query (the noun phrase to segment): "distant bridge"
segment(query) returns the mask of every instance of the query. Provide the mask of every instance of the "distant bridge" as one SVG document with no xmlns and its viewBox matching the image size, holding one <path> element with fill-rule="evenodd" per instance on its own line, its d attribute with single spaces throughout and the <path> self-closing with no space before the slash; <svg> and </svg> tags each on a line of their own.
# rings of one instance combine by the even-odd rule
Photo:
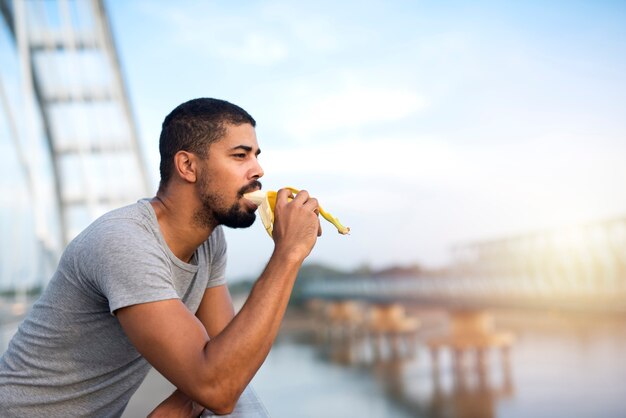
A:
<svg viewBox="0 0 626 418">
<path fill-rule="evenodd" d="M 304 284 L 303 295 L 308 298 L 337 299 L 359 299 L 379 303 L 398 301 L 440 306 L 452 309 L 521 308 L 542 308 L 589 312 L 626 312 L 626 218 L 619 218 L 568 228 L 526 234 L 494 240 L 466 244 L 454 247 L 454 263 L 445 273 L 412 277 L 376 277 L 325 279 L 313 279 Z"/>
</svg>

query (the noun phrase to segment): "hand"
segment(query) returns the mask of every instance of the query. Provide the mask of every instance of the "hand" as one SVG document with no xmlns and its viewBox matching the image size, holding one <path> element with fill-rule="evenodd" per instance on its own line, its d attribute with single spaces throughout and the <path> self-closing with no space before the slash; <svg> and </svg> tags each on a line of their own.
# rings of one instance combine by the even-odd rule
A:
<svg viewBox="0 0 626 418">
<path fill-rule="evenodd" d="M 177 390 L 157 406 L 148 416 L 148 418 L 172 418 L 176 417 L 185 418 L 196 418 L 201 415 L 205 408 L 192 400 L 179 390 Z"/>
<path fill-rule="evenodd" d="M 302 190 L 294 197 L 289 189 L 280 189 L 277 193 L 275 211 L 275 216 L 273 228 L 273 237 L 276 246 L 276 250 L 283 251 L 301 261 L 309 254 L 316 242 L 317 238 L 322 232 L 319 219 L 319 207 L 317 199 L 310 197 L 306 190 Z"/>
</svg>

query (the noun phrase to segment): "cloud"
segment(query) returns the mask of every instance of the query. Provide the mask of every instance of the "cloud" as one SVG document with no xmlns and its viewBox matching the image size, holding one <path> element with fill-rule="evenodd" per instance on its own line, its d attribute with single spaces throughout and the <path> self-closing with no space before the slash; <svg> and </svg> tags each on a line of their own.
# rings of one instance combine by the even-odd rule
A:
<svg viewBox="0 0 626 418">
<path fill-rule="evenodd" d="M 355 22 L 351 6 L 334 2 L 303 2 L 263 1 L 258 14 L 259 19 L 279 27 L 283 36 L 303 55 L 311 54 L 315 55 L 339 53 L 363 46 L 369 46 L 373 37 L 377 36 L 371 27 L 365 28 Z"/>
<path fill-rule="evenodd" d="M 137 4 L 141 14 L 154 18 L 161 22 L 160 29 L 163 41 L 175 45 L 177 49 L 192 50 L 197 57 L 208 56 L 234 60 L 243 63 L 267 66 L 276 64 L 303 65 L 306 71 L 314 61 L 320 60 L 332 63 L 350 56 L 357 50 L 370 49 L 384 34 L 380 32 L 380 28 L 364 27 L 354 20 L 354 10 L 350 5 L 309 3 L 297 4 L 281 1 L 260 1 L 248 2 L 245 6 L 224 4 L 220 5 L 213 2 L 178 2 L 174 5 L 160 2 L 143 1 Z"/>
<path fill-rule="evenodd" d="M 267 173 L 278 176 L 292 177 L 303 173 L 322 174 L 328 177 L 355 179 L 354 183 L 367 184 L 372 181 L 393 183 L 398 181 L 405 185 L 439 184 L 454 181 L 455 168 L 459 166 L 458 158 L 454 150 L 445 141 L 433 139 L 417 138 L 386 137 L 372 140 L 363 140 L 356 138 L 348 138 L 330 143 L 315 142 L 301 145 L 295 149 L 272 149 L 263 155 L 262 163 Z"/>
<path fill-rule="evenodd" d="M 288 55 L 288 46 L 271 34 L 260 32 L 247 33 L 235 43 L 221 43 L 215 46 L 215 51 L 224 57 L 242 62 L 253 63 L 260 65 L 270 65 L 284 60 Z"/>
<path fill-rule="evenodd" d="M 278 63 L 287 58 L 290 53 L 286 39 L 276 26 L 264 25 L 247 17 L 215 9 L 215 6 L 208 3 L 198 3 L 184 9 L 177 7 L 164 7 L 163 3 L 155 4 L 148 2 L 141 3 L 142 12 L 158 18 L 163 24 L 163 30 L 168 33 L 168 41 L 174 43 L 178 49 L 193 50 L 196 57 L 211 56 L 231 60 L 242 63 L 266 66 Z"/>
<path fill-rule="evenodd" d="M 308 95 L 311 99 L 299 101 L 307 104 L 293 110 L 291 115 L 286 119 L 285 127 L 291 136 L 297 139 L 309 139 L 319 134 L 337 130 L 358 128 L 365 129 L 373 125 L 398 121 L 425 110 L 429 104 L 427 99 L 410 90 L 386 86 L 360 85 L 349 81 L 334 91 L 332 86 L 326 86 L 326 94 L 301 92 L 300 95 Z"/>
</svg>

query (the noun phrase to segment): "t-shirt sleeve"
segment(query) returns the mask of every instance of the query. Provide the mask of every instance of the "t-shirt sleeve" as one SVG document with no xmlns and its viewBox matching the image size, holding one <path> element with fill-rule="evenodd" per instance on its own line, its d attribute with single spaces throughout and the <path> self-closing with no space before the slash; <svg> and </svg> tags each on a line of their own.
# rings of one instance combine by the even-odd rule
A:
<svg viewBox="0 0 626 418">
<path fill-rule="evenodd" d="M 82 277 L 89 277 L 95 290 L 108 300 L 109 309 L 112 314 L 118 309 L 132 305 L 163 300 L 180 298 L 175 289 L 171 280 L 172 276 L 167 256 L 151 234 L 144 226 L 137 222 L 111 222 L 103 223 L 100 228 L 85 238 L 82 247 L 82 257 L 89 257 L 91 261 L 83 264 L 84 273 Z"/>
<path fill-rule="evenodd" d="M 210 261 L 209 278 L 206 288 L 208 288 L 226 284 L 225 272 L 227 263 L 227 246 L 222 226 L 218 226 L 211 235 L 208 240 L 209 246 Z"/>
</svg>

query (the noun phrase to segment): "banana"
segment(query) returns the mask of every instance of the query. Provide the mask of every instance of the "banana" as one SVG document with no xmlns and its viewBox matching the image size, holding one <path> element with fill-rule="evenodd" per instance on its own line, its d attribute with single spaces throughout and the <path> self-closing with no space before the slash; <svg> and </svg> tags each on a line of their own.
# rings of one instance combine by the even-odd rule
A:
<svg viewBox="0 0 626 418">
<path fill-rule="evenodd" d="M 277 191 L 263 191 L 259 190 L 250 193 L 244 194 L 244 198 L 245 198 L 255 203 L 258 207 L 259 214 L 262 222 L 266 230 L 271 237 L 272 235 L 274 219 L 274 213 Z M 326 211 L 322 207 L 318 207 L 321 216 L 336 227 L 339 233 L 344 235 L 350 233 L 350 228 L 342 225 L 338 219 Z M 287 187 L 294 195 L 300 191 L 298 189 L 291 187 Z"/>
</svg>

